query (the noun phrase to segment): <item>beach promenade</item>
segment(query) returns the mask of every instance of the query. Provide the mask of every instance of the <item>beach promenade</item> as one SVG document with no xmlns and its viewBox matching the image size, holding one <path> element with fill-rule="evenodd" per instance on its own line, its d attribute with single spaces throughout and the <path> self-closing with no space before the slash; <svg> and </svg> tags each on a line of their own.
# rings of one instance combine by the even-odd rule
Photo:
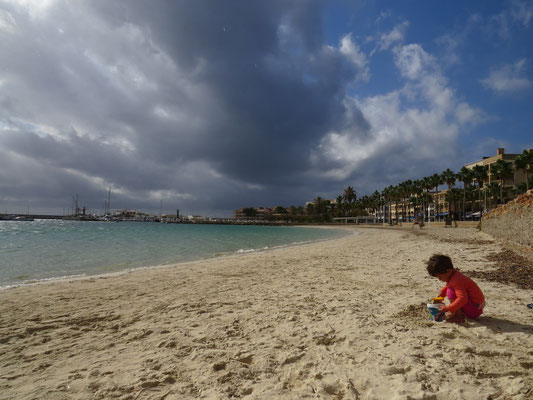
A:
<svg viewBox="0 0 533 400">
<path fill-rule="evenodd" d="M 525 306 L 533 301 L 533 291 L 475 277 L 488 300 L 483 318 L 458 325 L 430 322 L 424 305 L 443 284 L 426 273 L 425 262 L 434 252 L 448 254 L 463 273 L 495 267 L 486 257 L 503 249 L 488 235 L 471 228 L 410 228 L 351 228 L 360 234 L 322 242 L 108 276 L 24 286 L 0 291 L 0 399 L 234 399 L 533 399 L 533 310 Z"/>
</svg>

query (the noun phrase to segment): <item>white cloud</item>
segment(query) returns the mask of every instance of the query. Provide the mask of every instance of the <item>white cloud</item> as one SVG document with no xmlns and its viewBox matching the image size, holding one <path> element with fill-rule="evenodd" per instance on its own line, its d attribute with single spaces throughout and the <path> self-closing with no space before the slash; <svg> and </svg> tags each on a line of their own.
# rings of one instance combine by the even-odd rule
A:
<svg viewBox="0 0 533 400">
<path fill-rule="evenodd" d="M 401 89 L 384 95 L 376 96 L 356 101 L 356 105 L 360 110 L 370 125 L 370 140 L 363 140 L 349 128 L 338 132 L 330 132 L 321 143 L 324 157 L 331 161 L 335 161 L 338 167 L 329 169 L 325 175 L 333 179 L 345 179 L 361 169 L 365 169 L 375 160 L 387 159 L 387 164 L 382 165 L 385 180 L 390 180 L 388 172 L 401 174 L 405 169 L 405 159 L 409 159 L 414 165 L 423 160 L 427 163 L 431 164 L 438 149 L 440 156 L 452 156 L 459 129 L 458 121 L 448 121 L 450 116 L 435 106 L 427 109 L 413 107 L 406 108 Z"/>
<path fill-rule="evenodd" d="M 366 38 L 366 42 L 376 42 L 376 47 L 370 52 L 370 56 L 373 56 L 376 51 L 385 51 L 395 44 L 401 44 L 404 40 L 405 34 L 409 24 L 406 20 L 393 28 L 390 32 L 386 33 L 379 34 L 378 37 L 373 36 L 369 36 Z"/>
<path fill-rule="evenodd" d="M 512 29 L 517 25 L 523 28 L 528 29 L 533 16 L 533 2 L 521 0 L 513 0 L 507 3 L 510 5 L 499 13 L 493 16 L 489 20 L 489 24 L 488 26 L 489 30 L 494 30 L 504 39 L 510 39 L 512 35 Z"/>
<path fill-rule="evenodd" d="M 20 10 L 24 10 L 31 18 L 43 18 L 46 14 L 49 9 L 56 3 L 56 0 L 5 0 L 8 4 L 12 4 Z"/>
<path fill-rule="evenodd" d="M 395 59 L 394 60 L 397 67 L 403 76 L 411 80 L 419 79 L 422 75 L 427 75 L 430 69 L 432 70 L 436 68 L 436 63 L 434 57 L 424 51 L 420 45 L 416 44 L 410 44 L 403 46 L 399 46 L 393 49 Z"/>
<path fill-rule="evenodd" d="M 376 23 L 378 23 L 382 21 L 383 20 L 390 18 L 392 15 L 393 14 L 389 11 L 382 11 L 378 17 L 376 19 Z"/>
<path fill-rule="evenodd" d="M 405 35 L 405 33 L 409 25 L 408 21 L 405 21 L 400 24 L 396 25 L 391 32 L 387 33 L 381 35 L 379 41 L 379 46 L 380 50 L 385 50 L 389 49 L 392 44 L 399 42 L 403 42 Z"/>
<path fill-rule="evenodd" d="M 533 17 L 533 2 L 529 1 L 514 0 L 511 5 L 510 14 L 513 20 L 517 21 L 527 28 L 529 24 Z"/>
<path fill-rule="evenodd" d="M 479 28 L 480 23 L 482 22 L 482 18 L 480 14 L 472 14 L 467 19 L 466 23 L 462 24 L 455 30 L 437 38 L 436 43 L 443 48 L 443 54 L 439 59 L 447 66 L 459 64 L 461 63 L 461 57 L 460 50 L 462 46 L 469 42 L 468 37 L 474 30 Z"/>
<path fill-rule="evenodd" d="M 469 124 L 476 125 L 474 124 L 480 123 L 488 118 L 481 110 L 470 105 L 464 102 L 461 102 L 456 105 L 455 112 L 455 116 L 460 123 L 464 125 Z"/>
<path fill-rule="evenodd" d="M 346 35 L 341 39 L 339 51 L 345 56 L 356 66 L 359 71 L 361 71 L 359 77 L 363 80 L 367 80 L 369 77 L 369 72 L 366 55 L 363 53 L 357 43 L 353 41 L 351 35 Z"/>
<path fill-rule="evenodd" d="M 507 64 L 499 68 L 491 69 L 488 77 L 480 81 L 486 87 L 498 93 L 508 93 L 522 91 L 528 89 L 532 86 L 532 81 L 525 76 L 526 59 L 522 59 L 513 64 Z"/>
<path fill-rule="evenodd" d="M 13 17 L 9 12 L 2 10 L 0 10 L 0 32 L 4 32 L 10 34 L 12 34 L 16 33 L 17 27 L 16 21 L 15 21 Z"/>
<path fill-rule="evenodd" d="M 170 200 L 172 201 L 177 198 L 180 199 L 192 199 L 195 197 L 188 193 L 181 193 L 174 190 L 151 190 L 147 192 L 148 198 L 155 201 L 160 200 Z"/>
<path fill-rule="evenodd" d="M 508 18 L 507 14 L 502 12 L 502 13 L 492 16 L 489 21 L 489 30 L 496 30 L 499 35 L 502 39 L 508 39 L 510 36 L 510 32 Z"/>
<path fill-rule="evenodd" d="M 344 102 L 346 123 L 344 128 L 329 132 L 323 139 L 319 149 L 323 158 L 316 157 L 315 165 L 333 165 L 323 174 L 331 179 L 345 179 L 356 174 L 367 174 L 359 171 L 369 171 L 380 169 L 384 181 L 391 181 L 396 174 L 400 180 L 408 168 L 410 177 L 427 174 L 432 165 L 437 171 L 439 160 L 446 159 L 448 164 L 458 155 L 456 144 L 458 136 L 466 129 L 483 121 L 484 117 L 482 111 L 457 98 L 456 94 L 440 71 L 434 57 L 416 43 L 394 48 L 395 65 L 406 80 L 404 87 L 385 94 L 360 99 L 348 97 Z M 362 125 L 351 122 L 355 110 L 359 110 L 368 127 L 368 132 L 357 131 Z M 387 163 L 378 165 L 373 161 L 387 159 Z M 379 183 L 368 180 L 369 186 L 376 187 Z M 411 160 L 411 165 L 406 166 L 405 159 Z"/>
</svg>

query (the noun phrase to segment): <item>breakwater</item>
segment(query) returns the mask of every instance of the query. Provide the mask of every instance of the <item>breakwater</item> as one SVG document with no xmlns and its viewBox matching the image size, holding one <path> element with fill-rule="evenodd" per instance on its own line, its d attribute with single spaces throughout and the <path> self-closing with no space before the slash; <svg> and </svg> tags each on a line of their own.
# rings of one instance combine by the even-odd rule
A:
<svg viewBox="0 0 533 400">
<path fill-rule="evenodd" d="M 0 219 L 12 219 L 21 217 L 22 218 L 44 219 L 62 219 L 66 216 L 56 215 L 32 214 L 0 214 Z"/>
</svg>

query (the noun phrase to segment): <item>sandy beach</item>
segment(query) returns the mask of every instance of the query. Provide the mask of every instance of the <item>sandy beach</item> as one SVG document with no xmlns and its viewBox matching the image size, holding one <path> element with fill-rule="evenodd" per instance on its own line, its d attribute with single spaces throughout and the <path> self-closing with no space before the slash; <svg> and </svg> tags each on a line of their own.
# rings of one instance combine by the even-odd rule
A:
<svg viewBox="0 0 533 400">
<path fill-rule="evenodd" d="M 501 245 L 486 234 L 470 228 L 356 228 L 361 233 L 329 241 L 132 272 L 119 275 L 23 286 L 0 291 L 0 399 L 9 399 L 263 399 L 533 399 L 533 310 L 525 306 L 533 301 L 533 291 L 475 277 L 484 292 L 488 303 L 482 318 L 459 325 L 429 321 L 424 305 L 443 284 L 427 274 L 424 262 L 434 253 L 450 254 L 456 266 L 464 272 L 494 268 L 485 256 L 502 251 Z"/>
</svg>

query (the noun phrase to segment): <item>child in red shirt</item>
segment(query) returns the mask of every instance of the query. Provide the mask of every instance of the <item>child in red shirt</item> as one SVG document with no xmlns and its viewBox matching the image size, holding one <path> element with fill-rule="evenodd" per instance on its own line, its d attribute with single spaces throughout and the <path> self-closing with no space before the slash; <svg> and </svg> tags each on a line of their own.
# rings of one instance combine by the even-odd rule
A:
<svg viewBox="0 0 533 400">
<path fill-rule="evenodd" d="M 446 321 L 451 322 L 464 322 L 466 317 L 473 319 L 478 318 L 483 312 L 485 301 L 483 293 L 479 287 L 474 281 L 455 269 L 450 257 L 440 254 L 436 254 L 431 257 L 427 263 L 427 271 L 431 275 L 446 283 L 446 285 L 439 291 L 439 296 L 447 296 L 451 304 L 447 306 L 443 304 L 438 308 L 442 312 L 446 312 Z"/>
</svg>

